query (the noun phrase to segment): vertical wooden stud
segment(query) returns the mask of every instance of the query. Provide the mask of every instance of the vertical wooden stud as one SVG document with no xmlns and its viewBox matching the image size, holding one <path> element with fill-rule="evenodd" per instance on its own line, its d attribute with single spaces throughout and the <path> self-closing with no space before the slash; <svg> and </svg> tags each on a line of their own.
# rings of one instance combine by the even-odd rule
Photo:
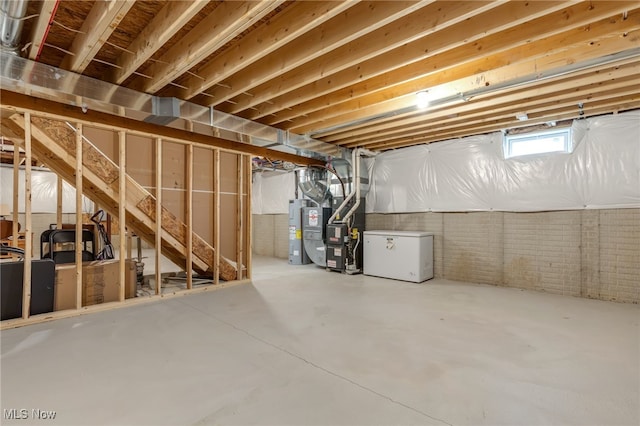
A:
<svg viewBox="0 0 640 426">
<path fill-rule="evenodd" d="M 243 247 L 242 243 L 243 235 L 243 225 L 244 221 L 243 212 L 243 201 L 242 197 L 243 189 L 243 157 L 241 154 L 237 154 L 236 169 L 237 174 L 236 199 L 236 262 L 237 268 L 236 279 L 243 279 L 243 273 L 242 269 L 243 265 Z"/>
<path fill-rule="evenodd" d="M 63 199 L 63 179 L 59 176 L 57 176 L 57 196 L 56 219 L 56 228 L 61 230 L 62 226 L 62 217 L 63 211 L 62 207 Z"/>
<path fill-rule="evenodd" d="M 155 215 L 156 219 L 155 228 L 155 278 L 156 282 L 155 289 L 155 294 L 160 296 L 161 292 L 162 275 L 161 277 L 161 259 L 162 237 L 162 138 L 156 138 L 156 175 L 155 179 L 156 187 L 156 206 Z"/>
<path fill-rule="evenodd" d="M 187 144 L 186 147 L 186 223 L 186 264 L 187 290 L 192 288 L 192 267 L 193 235 L 193 144 Z"/>
<path fill-rule="evenodd" d="M 214 226 L 214 259 L 213 264 L 214 280 L 214 284 L 219 284 L 220 245 L 220 172 L 220 151 L 217 149 L 214 150 Z"/>
<path fill-rule="evenodd" d="M 31 152 L 31 115 L 27 112 L 25 115 L 25 197 L 25 248 L 23 282 L 22 315 L 22 319 L 28 319 L 30 312 L 31 290 L 31 278 L 32 272 L 31 268 L 32 252 L 32 228 L 31 205 L 31 163 L 32 159 Z M 17 239 L 17 234 L 13 237 Z"/>
<path fill-rule="evenodd" d="M 251 279 L 252 277 L 252 228 L 253 224 L 252 219 L 251 204 L 252 190 L 252 163 L 250 155 L 246 155 L 245 186 L 246 195 L 245 212 L 246 221 L 245 234 L 245 243 L 246 278 Z"/>
<path fill-rule="evenodd" d="M 126 221 L 126 141 L 126 131 L 118 131 L 119 141 L 119 146 L 118 150 L 119 154 L 119 188 L 118 217 L 120 237 L 119 255 L 119 301 L 125 301 L 126 272 L 126 266 L 124 254 L 126 249 L 124 236 L 126 231 L 125 229 Z"/>
<path fill-rule="evenodd" d="M 13 221 L 12 228 L 12 236 L 13 234 L 12 245 L 16 248 L 18 245 L 18 231 L 19 233 L 18 224 L 19 222 L 18 218 L 19 210 L 19 174 L 20 158 L 19 147 L 14 144 L 13 165 L 13 197 L 12 220 Z"/>
<path fill-rule="evenodd" d="M 75 229 L 75 252 L 76 274 L 76 309 L 80 309 L 82 306 L 83 286 L 82 279 L 82 251 L 83 247 L 82 240 L 82 199 L 83 185 L 82 181 L 83 175 L 83 128 L 81 123 L 77 123 L 76 132 L 76 174 L 75 179 L 76 195 L 75 218 L 76 222 Z"/>
</svg>

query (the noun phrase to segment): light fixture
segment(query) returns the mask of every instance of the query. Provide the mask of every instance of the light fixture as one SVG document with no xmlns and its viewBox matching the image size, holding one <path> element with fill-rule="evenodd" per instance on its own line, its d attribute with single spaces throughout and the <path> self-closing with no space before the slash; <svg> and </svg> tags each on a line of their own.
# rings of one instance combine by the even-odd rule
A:
<svg viewBox="0 0 640 426">
<path fill-rule="evenodd" d="M 515 118 L 516 118 L 520 121 L 524 121 L 528 120 L 528 116 L 527 113 L 523 112 L 518 112 L 520 113 L 516 113 Z"/>
<path fill-rule="evenodd" d="M 420 109 L 423 109 L 428 107 L 430 102 L 428 91 L 424 90 L 426 91 L 421 91 L 416 93 L 416 107 Z"/>
</svg>

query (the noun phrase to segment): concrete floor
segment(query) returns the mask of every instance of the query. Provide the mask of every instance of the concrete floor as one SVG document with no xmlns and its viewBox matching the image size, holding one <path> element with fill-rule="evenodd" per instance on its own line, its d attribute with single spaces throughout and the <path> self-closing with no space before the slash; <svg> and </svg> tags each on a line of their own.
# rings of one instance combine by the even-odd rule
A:
<svg viewBox="0 0 640 426">
<path fill-rule="evenodd" d="M 344 276 L 311 266 L 288 266 L 284 260 L 254 258 L 254 283 L 1 332 L 2 409 L 26 409 L 28 420 L 1 420 L 1 424 L 124 425 L 279 424 L 369 424 L 488 425 L 505 424 L 548 425 L 638 425 L 640 421 L 640 331 L 638 306 L 440 280 L 414 284 L 363 276 Z M 56 411 L 55 419 L 46 422 L 34 419 L 32 409 Z"/>
</svg>

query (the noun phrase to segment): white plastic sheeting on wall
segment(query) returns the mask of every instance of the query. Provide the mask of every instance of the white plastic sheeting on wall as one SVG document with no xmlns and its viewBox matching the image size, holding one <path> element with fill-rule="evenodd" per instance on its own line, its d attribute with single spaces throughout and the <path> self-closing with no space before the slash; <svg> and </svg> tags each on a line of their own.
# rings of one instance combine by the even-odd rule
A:
<svg viewBox="0 0 640 426">
<path fill-rule="evenodd" d="M 262 172 L 253 174 L 252 199 L 252 214 L 288 214 L 289 199 L 295 199 L 295 176 L 294 172 Z"/>
<path fill-rule="evenodd" d="M 32 213 L 55 213 L 57 209 L 57 175 L 51 171 L 34 169 L 32 171 L 31 188 L 31 209 Z M 0 167 L 0 204 L 8 205 L 11 210 L 13 206 L 13 166 L 8 167 Z M 75 188 L 63 180 L 62 213 L 75 213 Z M 19 173 L 18 201 L 20 214 L 25 211 L 25 183 L 24 170 L 20 168 Z M 94 211 L 94 204 L 87 198 L 83 196 L 83 212 L 88 213 Z"/>
<path fill-rule="evenodd" d="M 371 190 L 367 197 L 367 212 L 388 213 L 399 212 L 448 211 L 533 211 L 608 208 L 623 208 L 640 207 L 640 111 L 574 121 L 572 128 L 574 145 L 574 152 L 504 159 L 502 144 L 502 134 L 498 133 L 411 147 L 383 153 L 377 156 L 373 164 Z"/>
</svg>

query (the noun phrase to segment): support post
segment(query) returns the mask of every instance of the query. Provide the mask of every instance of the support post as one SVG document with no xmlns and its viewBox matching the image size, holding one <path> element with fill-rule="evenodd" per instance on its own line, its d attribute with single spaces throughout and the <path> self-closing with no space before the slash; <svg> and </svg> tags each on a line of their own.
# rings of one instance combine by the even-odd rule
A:
<svg viewBox="0 0 640 426">
<path fill-rule="evenodd" d="M 20 157 L 19 148 L 14 142 L 13 167 L 13 197 L 12 220 L 12 233 L 13 237 L 12 242 L 12 246 L 17 247 L 18 245 L 19 230 L 18 227 L 19 219 L 18 221 L 19 207 L 19 175 Z"/>
<path fill-rule="evenodd" d="M 237 181 L 236 192 L 237 196 L 236 201 L 236 260 L 237 268 L 236 279 L 242 279 L 243 275 L 242 268 L 243 246 L 242 242 L 243 238 L 244 215 L 243 210 L 243 199 L 242 195 L 243 191 L 243 167 L 244 163 L 242 154 L 237 154 L 237 158 L 236 162 L 237 166 Z"/>
<path fill-rule="evenodd" d="M 82 200 L 83 184 L 82 180 L 83 176 L 83 125 L 80 123 L 76 123 L 76 162 L 75 179 L 76 195 L 75 218 L 76 222 L 75 227 L 75 252 L 76 274 L 76 309 L 81 309 L 82 305 L 83 286 L 82 279 L 82 250 L 83 246 L 82 241 Z M 49 249 L 54 250 L 53 247 Z"/>
<path fill-rule="evenodd" d="M 156 138 L 156 174 L 155 178 L 156 190 L 156 206 L 155 215 L 156 219 L 155 228 L 155 278 L 156 282 L 155 289 L 155 294 L 160 296 L 161 292 L 162 275 L 161 277 L 161 259 L 162 237 L 162 138 Z"/>
<path fill-rule="evenodd" d="M 186 144 L 186 151 L 186 216 L 186 262 L 185 269 L 187 281 L 187 289 L 192 289 L 192 267 L 193 237 L 193 144 Z"/>
<path fill-rule="evenodd" d="M 220 151 L 216 148 L 214 151 L 214 226 L 214 259 L 213 264 L 214 280 L 214 284 L 219 284 L 219 274 L 220 252 L 220 177 Z"/>
<path fill-rule="evenodd" d="M 246 278 L 251 280 L 252 274 L 252 225 L 253 227 L 251 210 L 252 184 L 252 163 L 250 155 L 246 155 L 246 168 L 245 173 L 246 179 L 245 183 L 246 193 L 245 214 L 246 220 L 245 244 L 246 260 Z"/>
<path fill-rule="evenodd" d="M 126 131 L 118 131 L 119 141 L 119 145 L 118 149 L 119 155 L 119 190 L 118 194 L 119 198 L 118 207 L 118 219 L 120 236 L 119 245 L 119 301 L 125 301 L 126 272 L 126 266 L 124 253 L 126 249 L 125 245 L 126 241 L 123 237 L 125 233 L 126 217 L 126 135 Z"/>
<path fill-rule="evenodd" d="M 56 219 L 56 229 L 62 229 L 62 216 L 63 212 L 62 208 L 63 198 L 63 180 L 61 176 L 57 176 L 57 196 Z"/>
<path fill-rule="evenodd" d="M 31 205 L 31 163 L 32 159 L 31 150 L 31 115 L 27 112 L 25 115 L 25 206 L 25 247 L 23 281 L 22 316 L 23 320 L 29 318 L 30 312 L 31 290 L 31 282 L 32 270 L 31 266 L 32 254 L 32 228 Z M 18 235 L 14 235 L 14 239 L 17 239 Z"/>
</svg>

